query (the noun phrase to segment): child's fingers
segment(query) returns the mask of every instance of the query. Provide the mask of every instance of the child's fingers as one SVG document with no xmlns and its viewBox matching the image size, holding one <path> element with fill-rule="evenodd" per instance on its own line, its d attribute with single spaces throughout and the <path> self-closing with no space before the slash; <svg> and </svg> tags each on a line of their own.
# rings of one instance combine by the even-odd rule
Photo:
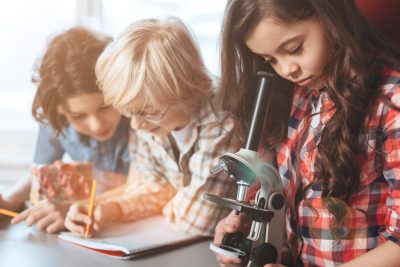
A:
<svg viewBox="0 0 400 267">
<path fill-rule="evenodd" d="M 94 209 L 93 215 L 94 221 L 95 223 L 102 220 L 104 216 L 103 205 L 99 204 L 100 205 L 96 205 Z"/>
<path fill-rule="evenodd" d="M 47 225 L 46 232 L 49 233 L 55 233 L 60 231 L 66 228 L 64 226 L 64 221 L 60 220 L 56 220 L 58 221 L 55 221 L 48 226 Z"/>
<path fill-rule="evenodd" d="M 14 224 L 23 221 L 25 221 L 27 226 L 30 226 L 34 224 L 38 220 L 42 217 L 44 217 L 51 210 L 52 206 L 47 200 L 46 201 L 42 201 L 31 207 L 23 211 L 18 215 L 11 220 L 11 223 Z"/>
<path fill-rule="evenodd" d="M 43 212 L 41 212 L 34 207 L 32 207 L 25 210 L 19 214 L 11 220 L 11 223 L 14 224 L 18 223 L 24 220 L 27 226 L 31 226 L 33 224 L 42 216 Z"/>
<path fill-rule="evenodd" d="M 91 224 L 92 222 L 92 218 L 87 215 L 88 214 L 82 213 L 68 212 L 67 215 L 68 220 L 76 223 L 83 224 Z"/>
<path fill-rule="evenodd" d="M 99 231 L 104 222 L 107 210 L 106 212 L 106 210 L 104 205 L 103 204 L 99 204 L 98 206 L 97 204 L 94 210 L 93 216 L 94 222 L 93 226 L 94 230 Z"/>
<path fill-rule="evenodd" d="M 85 213 L 87 214 L 89 206 L 86 204 L 75 204 L 71 205 L 68 212 L 71 213 Z"/>
<path fill-rule="evenodd" d="M 62 230 L 64 227 L 65 214 L 64 216 L 63 213 L 62 213 L 58 211 L 55 211 L 48 213 L 40 219 L 37 221 L 36 226 L 38 230 L 45 230 L 48 232 L 47 228 L 51 225 L 54 224 L 61 225 L 61 227 L 58 227 L 58 230 Z"/>
<path fill-rule="evenodd" d="M 214 243 L 220 244 L 222 242 L 223 238 L 226 233 L 225 225 L 224 220 L 219 221 L 217 225 L 215 230 Z"/>
<path fill-rule="evenodd" d="M 219 254 L 215 254 L 216 256 L 217 261 L 221 266 L 228 267 L 238 267 L 243 266 L 243 261 L 240 259 L 235 258 L 231 258 L 225 257 Z"/>
<path fill-rule="evenodd" d="M 237 216 L 235 211 L 232 211 L 224 220 L 225 228 L 226 232 L 230 232 L 228 233 L 239 231 L 243 225 L 242 218 L 243 220 L 243 216 L 240 214 L 238 215 Z"/>
<path fill-rule="evenodd" d="M 99 231 L 101 228 L 102 224 L 100 223 L 96 223 L 96 221 L 93 225 L 93 229 L 96 231 Z"/>
<path fill-rule="evenodd" d="M 86 224 L 92 224 L 92 220 L 87 214 L 87 207 L 86 205 L 82 205 L 74 204 L 76 205 L 72 205 L 66 216 L 65 223 L 64 221 L 64 226 L 74 234 L 81 236 L 84 236 L 85 228 Z"/>
<path fill-rule="evenodd" d="M 80 236 L 84 236 L 85 228 L 85 224 L 79 223 L 81 224 L 76 223 L 76 221 L 70 219 L 70 218 L 67 214 L 67 217 L 64 223 L 64 226 L 71 232 L 76 235 Z"/>
<path fill-rule="evenodd" d="M 50 224 L 54 222 L 54 218 L 52 216 L 48 215 L 49 216 L 46 216 L 37 221 L 36 226 L 37 229 L 41 231 L 47 228 Z"/>
<path fill-rule="evenodd" d="M 30 213 L 25 220 L 25 222 L 27 226 L 31 226 L 36 223 L 40 220 L 45 217 L 47 217 L 48 213 L 45 209 L 33 209 L 28 212 Z"/>
<path fill-rule="evenodd" d="M 244 223 L 243 222 L 243 216 L 241 215 L 236 215 L 235 211 L 232 211 L 230 214 L 219 222 L 215 230 L 214 243 L 219 244 L 221 244 L 225 234 L 240 231 Z M 217 261 L 219 262 L 221 266 L 242 266 L 243 262 L 241 259 L 233 258 L 226 257 L 220 254 L 216 254 Z"/>
<path fill-rule="evenodd" d="M 240 227 L 242 223 L 239 215 L 236 215 L 234 211 L 232 211 L 229 215 L 220 221 L 217 225 L 215 231 L 214 242 L 218 244 L 222 242 L 223 238 L 226 233 L 232 233 L 240 230 Z"/>
<path fill-rule="evenodd" d="M 84 236 L 85 231 L 85 227 L 71 222 L 72 221 L 66 221 L 64 225 L 69 231 L 75 235 L 80 236 Z"/>
<path fill-rule="evenodd" d="M 26 219 L 27 217 L 28 215 L 29 217 L 30 212 L 27 211 L 29 210 L 26 210 L 22 212 L 11 220 L 11 223 L 14 224 L 18 223 Z"/>
</svg>

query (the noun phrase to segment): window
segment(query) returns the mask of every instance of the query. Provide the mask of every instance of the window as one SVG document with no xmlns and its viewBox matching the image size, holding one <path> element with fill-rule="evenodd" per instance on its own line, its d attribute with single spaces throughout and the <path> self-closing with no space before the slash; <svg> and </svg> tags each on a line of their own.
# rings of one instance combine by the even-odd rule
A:
<svg viewBox="0 0 400 267">
<path fill-rule="evenodd" d="M 219 73 L 218 38 L 224 9 L 226 1 L 220 0 L 187 1 L 183 0 L 105 0 L 103 3 L 102 21 L 96 24 L 103 28 L 104 31 L 114 36 L 119 35 L 125 27 L 136 20 L 147 18 L 164 18 L 172 15 L 180 18 L 189 26 L 197 40 L 204 60 L 206 65 L 211 72 L 215 74 Z"/>
<path fill-rule="evenodd" d="M 0 5 L 0 148 L 0 185 L 11 184 L 27 171 L 28 164 L 32 161 L 34 147 L 36 136 L 37 125 L 31 117 L 31 105 L 36 88 L 31 83 L 31 71 L 34 62 L 45 45 L 47 36 L 51 33 L 74 24 L 76 3 L 74 1 L 30 0 L 14 0 L 12 1 L 2 1 Z"/>
</svg>

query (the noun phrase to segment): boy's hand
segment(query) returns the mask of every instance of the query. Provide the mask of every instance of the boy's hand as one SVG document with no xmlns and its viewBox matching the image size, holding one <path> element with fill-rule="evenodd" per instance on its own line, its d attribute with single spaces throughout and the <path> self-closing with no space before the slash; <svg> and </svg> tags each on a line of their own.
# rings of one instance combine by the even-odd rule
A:
<svg viewBox="0 0 400 267">
<path fill-rule="evenodd" d="M 85 227 L 87 224 L 90 225 L 92 224 L 92 220 L 88 215 L 88 209 L 89 205 L 87 204 L 72 204 L 66 216 L 66 218 L 64 224 L 65 227 L 74 234 L 80 236 L 84 236 L 85 231 Z"/>
<path fill-rule="evenodd" d="M 74 234 L 80 236 L 84 236 L 86 224 L 93 225 L 94 231 L 99 231 L 104 224 L 118 220 L 120 216 L 121 212 L 120 208 L 118 203 L 110 201 L 100 203 L 95 206 L 93 219 L 88 216 L 88 204 L 73 204 L 67 214 L 65 222 L 65 227 L 69 230 Z"/>
<path fill-rule="evenodd" d="M 27 226 L 31 226 L 36 223 L 36 229 L 50 233 L 54 233 L 60 231 L 64 229 L 64 222 L 69 206 L 70 205 L 66 204 L 54 203 L 48 200 L 42 200 L 33 206 L 25 210 L 11 220 L 11 224 L 15 224 L 24 220 Z"/>
<path fill-rule="evenodd" d="M 94 228 L 97 232 L 104 224 L 111 222 L 114 222 L 119 220 L 121 216 L 122 212 L 119 204 L 113 201 L 107 201 L 101 203 L 97 205 L 94 211 Z"/>
</svg>

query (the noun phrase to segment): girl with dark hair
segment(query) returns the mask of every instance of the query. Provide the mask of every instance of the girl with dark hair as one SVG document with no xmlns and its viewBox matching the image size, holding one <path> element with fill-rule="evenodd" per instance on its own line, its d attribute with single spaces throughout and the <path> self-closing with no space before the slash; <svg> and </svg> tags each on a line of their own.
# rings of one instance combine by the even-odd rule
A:
<svg viewBox="0 0 400 267">
<path fill-rule="evenodd" d="M 229 0 L 226 8 L 222 32 L 221 83 L 220 97 L 224 99 L 225 108 L 231 111 L 242 124 L 242 131 L 247 128 L 255 93 L 253 84 L 254 74 L 258 69 L 272 67 L 281 77 L 294 83 L 294 89 L 274 88 L 272 94 L 273 100 L 266 118 L 263 142 L 265 148 L 275 150 L 278 170 L 282 177 L 287 205 L 287 230 L 288 242 L 295 266 L 398 266 L 400 261 L 400 130 L 400 57 L 394 46 L 381 34 L 373 30 L 359 13 L 354 1 L 343 0 Z M 232 214 L 220 222 L 216 229 L 215 243 L 220 243 L 224 234 L 240 229 L 242 218 Z M 220 264 L 241 264 L 239 259 L 234 260 L 218 255 Z"/>
<path fill-rule="evenodd" d="M 128 150 L 129 124 L 129 119 L 121 116 L 119 112 L 110 106 L 105 104 L 103 96 L 96 83 L 95 66 L 97 59 L 107 45 L 111 42 L 111 38 L 81 27 L 74 27 L 55 36 L 51 39 L 44 54 L 37 67 L 33 80 L 38 85 L 32 108 L 33 117 L 41 123 L 38 136 L 34 160 L 34 164 L 49 164 L 62 159 L 66 153 L 72 160 L 89 162 L 93 165 L 95 178 L 101 186 L 99 191 L 109 189 L 125 182 L 129 167 L 130 158 Z M 64 221 L 69 205 L 47 200 L 42 200 L 24 211 L 11 221 L 15 223 L 25 220 L 27 225 L 36 224 L 37 228 L 49 232 L 54 232 L 64 229 Z M 0 207 L 16 211 L 20 210 L 27 199 L 31 190 L 31 177 L 27 177 L 16 185 L 4 197 L 0 197 Z"/>
</svg>

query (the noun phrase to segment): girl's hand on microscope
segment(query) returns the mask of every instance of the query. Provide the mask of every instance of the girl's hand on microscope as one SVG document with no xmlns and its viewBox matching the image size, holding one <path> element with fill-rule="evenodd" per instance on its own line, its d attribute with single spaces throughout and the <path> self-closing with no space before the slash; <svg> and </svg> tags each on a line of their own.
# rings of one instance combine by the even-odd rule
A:
<svg viewBox="0 0 400 267">
<path fill-rule="evenodd" d="M 217 225 L 215 231 L 214 243 L 221 244 L 224 236 L 227 233 L 231 233 L 235 232 L 240 231 L 244 233 L 248 232 L 250 227 L 251 223 L 243 214 L 236 215 L 234 210 L 229 215 L 220 221 Z M 232 258 L 224 256 L 220 254 L 216 254 L 217 262 L 223 267 L 227 267 L 244 266 L 245 262 L 243 260 L 236 258 Z"/>
</svg>

